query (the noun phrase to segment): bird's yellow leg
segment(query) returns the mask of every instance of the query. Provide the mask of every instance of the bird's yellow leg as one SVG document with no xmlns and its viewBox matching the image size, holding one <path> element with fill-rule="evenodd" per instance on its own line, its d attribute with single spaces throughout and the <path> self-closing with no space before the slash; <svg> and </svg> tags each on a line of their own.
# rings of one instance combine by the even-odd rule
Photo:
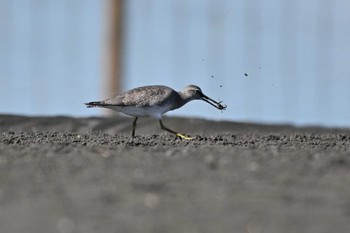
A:
<svg viewBox="0 0 350 233">
<path fill-rule="evenodd" d="M 168 128 L 163 125 L 162 120 L 159 120 L 159 121 L 161 128 L 162 129 L 171 133 L 175 135 L 180 138 L 188 140 L 192 140 L 193 138 L 185 136 L 185 135 L 178 133 Z"/>
<path fill-rule="evenodd" d="M 193 138 L 185 136 L 185 135 L 178 133 L 174 134 L 178 137 L 182 138 L 183 139 L 189 140 L 193 140 Z"/>
<path fill-rule="evenodd" d="M 132 125 L 133 129 L 132 127 L 132 137 L 135 137 L 135 131 L 137 123 L 136 124 L 138 117 L 135 117 L 135 118 Z"/>
</svg>

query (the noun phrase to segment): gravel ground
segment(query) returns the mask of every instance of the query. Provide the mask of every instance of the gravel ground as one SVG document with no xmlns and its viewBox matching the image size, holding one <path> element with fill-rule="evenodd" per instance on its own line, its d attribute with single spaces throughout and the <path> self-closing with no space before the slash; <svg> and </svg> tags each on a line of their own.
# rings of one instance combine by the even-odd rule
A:
<svg viewBox="0 0 350 233">
<path fill-rule="evenodd" d="M 350 232 L 350 131 L 346 129 L 329 129 L 314 127 L 307 128 L 208 121 L 199 119 L 165 118 L 163 123 L 171 128 L 188 133 L 195 139 L 191 141 L 181 140 L 160 130 L 157 121 L 145 118 L 138 121 L 137 138 L 130 138 L 132 119 L 119 117 L 107 118 L 32 117 L 0 115 L 0 232 L 29 232 L 88 233 L 92 232 L 199 233 L 246 232 L 250 233 L 299 232 L 317 233 L 336 232 Z"/>
</svg>

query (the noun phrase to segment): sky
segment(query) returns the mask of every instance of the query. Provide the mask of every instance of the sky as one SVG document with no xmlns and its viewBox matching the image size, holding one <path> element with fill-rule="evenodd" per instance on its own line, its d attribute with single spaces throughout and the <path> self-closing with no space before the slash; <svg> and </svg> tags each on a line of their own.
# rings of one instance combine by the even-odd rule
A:
<svg viewBox="0 0 350 233">
<path fill-rule="evenodd" d="M 214 99 L 223 101 L 228 106 L 226 111 L 222 112 L 203 102 L 191 102 L 168 115 L 196 117 L 210 119 L 249 122 L 350 127 L 350 93 L 347 89 L 350 85 L 350 30 L 348 30 L 350 2 L 345 0 L 324 1 L 312 0 L 306 1 L 270 0 L 266 1 L 252 0 L 176 0 L 128 0 L 124 7 L 124 36 L 122 89 L 126 90 L 138 86 L 156 84 L 168 85 L 178 91 L 188 84 L 198 84 L 206 94 Z M 86 109 L 82 103 L 109 97 L 104 92 L 104 61 L 106 13 L 107 1 L 85 0 L 68 1 L 0 0 L 0 97 L 4 100 L 0 106 L 1 114 L 90 116 L 104 114 L 105 111 Z"/>
</svg>

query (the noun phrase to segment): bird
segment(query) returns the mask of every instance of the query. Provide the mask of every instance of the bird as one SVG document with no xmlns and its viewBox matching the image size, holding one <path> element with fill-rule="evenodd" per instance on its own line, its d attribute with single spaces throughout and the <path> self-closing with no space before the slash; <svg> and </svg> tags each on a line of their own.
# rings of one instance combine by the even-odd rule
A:
<svg viewBox="0 0 350 233">
<path fill-rule="evenodd" d="M 161 85 L 151 85 L 149 86 L 144 86 L 135 88 L 116 95 L 112 98 L 107 99 L 100 101 L 96 101 L 85 103 L 88 108 L 99 107 L 110 109 L 117 112 L 121 112 L 127 115 L 135 117 L 132 124 L 132 137 L 135 138 L 135 131 L 137 124 L 138 117 L 152 117 L 158 120 L 160 125 L 161 129 L 173 134 L 177 137 L 188 140 L 192 140 L 192 138 L 168 128 L 162 123 L 162 114 L 177 109 L 181 107 L 190 101 L 195 100 L 202 100 L 220 110 L 225 110 L 227 106 L 220 101 L 218 102 L 203 94 L 201 88 L 195 85 L 189 85 L 179 92 L 167 86 Z"/>
</svg>

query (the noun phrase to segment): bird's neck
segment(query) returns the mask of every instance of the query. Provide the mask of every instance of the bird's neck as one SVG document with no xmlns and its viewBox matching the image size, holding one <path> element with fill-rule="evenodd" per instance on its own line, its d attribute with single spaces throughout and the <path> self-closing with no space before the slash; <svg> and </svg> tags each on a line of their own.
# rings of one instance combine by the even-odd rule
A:
<svg viewBox="0 0 350 233">
<path fill-rule="evenodd" d="M 176 99 L 177 104 L 175 105 L 177 105 L 174 109 L 180 108 L 181 107 L 190 101 L 192 99 L 190 99 L 185 95 L 181 92 L 178 92 L 178 96 L 177 94 Z"/>
</svg>

